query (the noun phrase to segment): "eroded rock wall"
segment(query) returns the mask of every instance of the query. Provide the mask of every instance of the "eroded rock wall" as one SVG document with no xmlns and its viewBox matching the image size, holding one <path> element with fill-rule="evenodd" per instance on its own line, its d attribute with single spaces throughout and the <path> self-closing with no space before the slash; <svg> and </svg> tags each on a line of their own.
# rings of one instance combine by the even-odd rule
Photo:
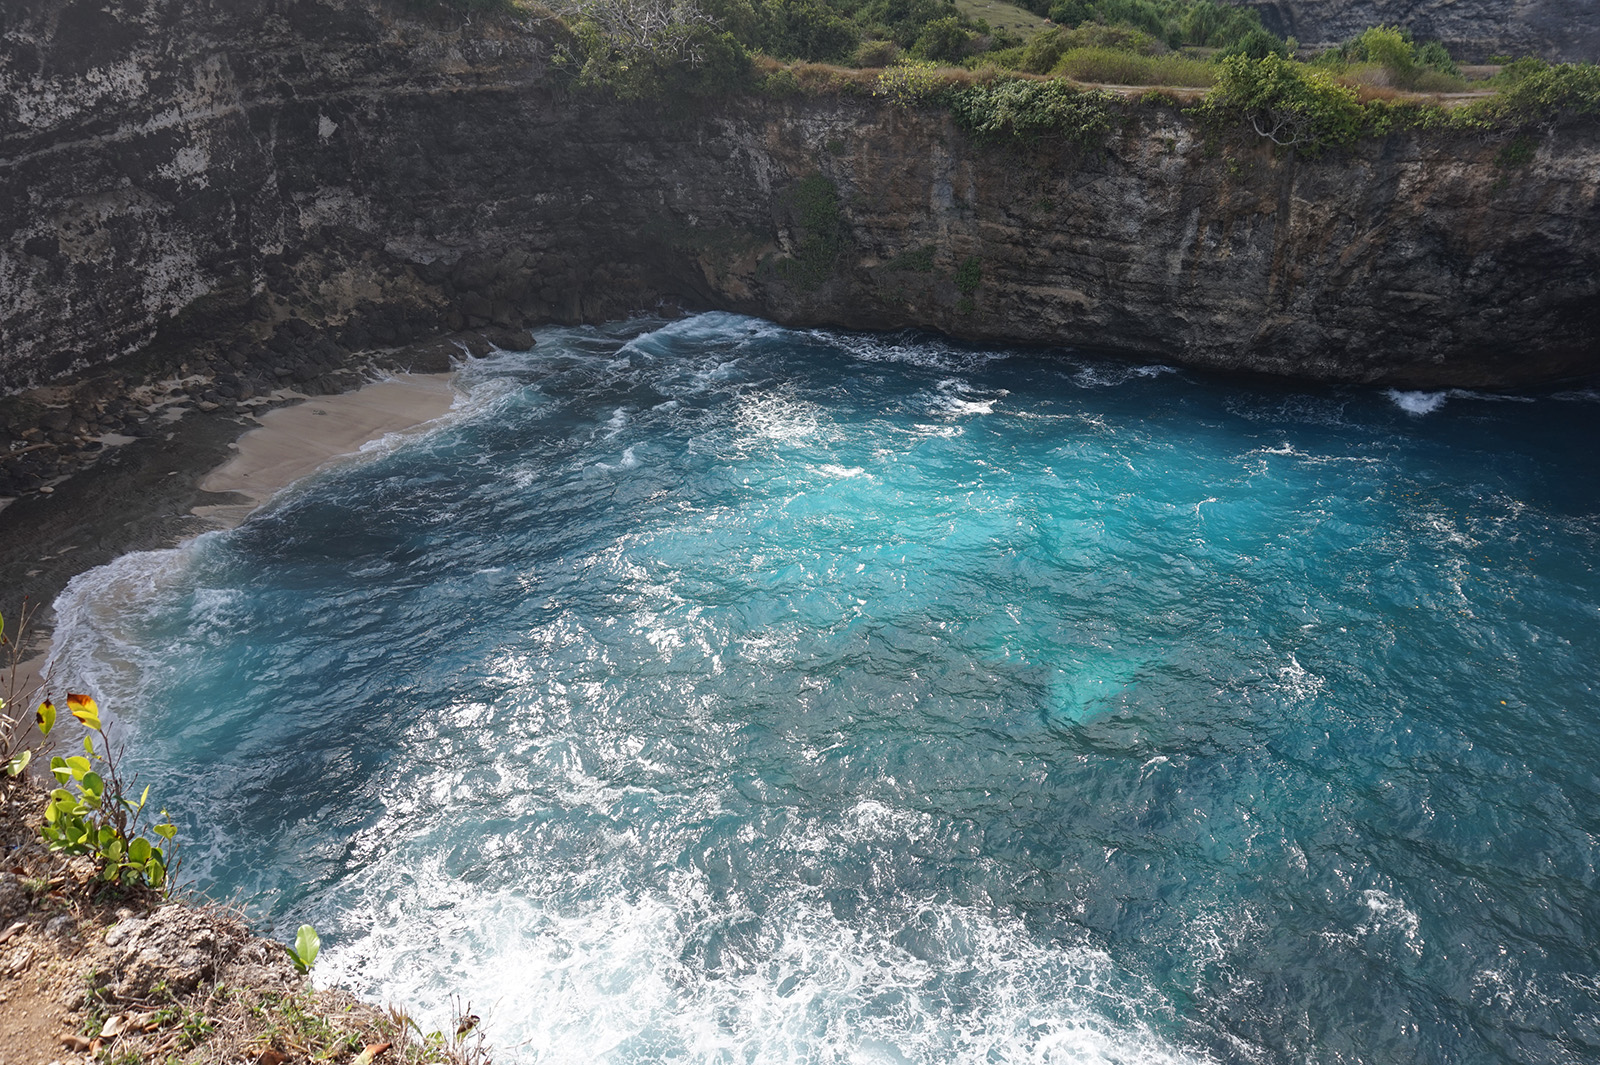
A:
<svg viewBox="0 0 1600 1065">
<path fill-rule="evenodd" d="M 1600 61 L 1600 5 L 1594 0 L 1253 0 L 1248 4 L 1260 11 L 1265 25 L 1284 36 L 1294 36 L 1306 46 L 1345 42 L 1372 26 L 1396 25 L 1409 29 L 1419 41 L 1440 40 L 1459 60 L 1481 62 L 1495 55 L 1540 56 L 1551 61 Z"/>
<path fill-rule="evenodd" d="M 972 338 L 1089 347 L 1193 365 L 1348 380 L 1471 384 L 1540 381 L 1600 368 L 1600 140 L 1594 127 L 1550 130 L 1509 166 L 1496 138 L 1403 134 L 1309 161 L 1253 146 L 1217 152 L 1176 107 L 1129 103 L 1104 149 L 1055 145 L 1022 151 L 971 142 L 940 108 L 909 112 L 850 95 L 622 105 L 565 93 L 545 25 L 431 20 L 362 0 L 150 0 L 107 8 L 84 0 L 38 0 L 6 9 L 0 31 L 0 382 L 11 389 L 134 352 L 200 348 L 241 368 L 304 380 L 348 350 L 396 343 L 446 329 L 611 317 L 665 300 L 755 313 L 791 323 L 871 328 L 921 326 Z"/>
</svg>

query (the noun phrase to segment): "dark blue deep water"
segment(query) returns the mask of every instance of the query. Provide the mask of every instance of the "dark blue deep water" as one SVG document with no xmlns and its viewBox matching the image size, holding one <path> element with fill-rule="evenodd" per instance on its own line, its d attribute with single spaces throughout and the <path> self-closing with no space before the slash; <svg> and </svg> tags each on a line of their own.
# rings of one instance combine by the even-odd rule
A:
<svg viewBox="0 0 1600 1065">
<path fill-rule="evenodd" d="M 238 896 L 284 940 L 306 920 L 324 933 L 322 977 L 444 1017 L 452 991 L 472 1001 L 506 1060 L 561 1063 L 1572 1062 L 1600 1060 L 1600 554 L 1600 394 L 1585 392 L 1518 397 L 1295 388 L 1048 353 L 969 349 L 923 338 L 797 333 L 747 318 L 712 316 L 540 333 L 538 349 L 469 363 L 456 412 L 434 431 L 300 483 L 237 529 L 86 574 L 63 597 L 57 674 L 91 684 L 139 739 L 140 769 L 184 827 L 188 876 L 215 896 Z"/>
</svg>

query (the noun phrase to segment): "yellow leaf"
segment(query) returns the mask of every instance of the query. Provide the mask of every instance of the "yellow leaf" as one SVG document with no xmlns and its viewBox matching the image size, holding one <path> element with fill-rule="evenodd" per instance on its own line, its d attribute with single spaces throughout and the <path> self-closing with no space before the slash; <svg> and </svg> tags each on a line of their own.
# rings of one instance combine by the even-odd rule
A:
<svg viewBox="0 0 1600 1065">
<path fill-rule="evenodd" d="M 69 710 L 73 715 L 88 728 L 99 731 L 100 727 L 97 703 L 90 695 L 69 692 L 67 701 Z"/>
</svg>

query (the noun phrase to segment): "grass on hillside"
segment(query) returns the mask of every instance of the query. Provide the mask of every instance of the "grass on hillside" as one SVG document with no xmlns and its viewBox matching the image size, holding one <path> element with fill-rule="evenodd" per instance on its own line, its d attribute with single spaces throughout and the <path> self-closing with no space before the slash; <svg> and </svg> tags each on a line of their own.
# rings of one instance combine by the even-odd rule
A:
<svg viewBox="0 0 1600 1065">
<path fill-rule="evenodd" d="M 999 0 L 955 0 L 956 5 L 963 15 L 974 20 L 984 19 L 994 31 L 1006 30 L 1026 40 L 1051 26 L 1049 21 L 1021 7 Z"/>
</svg>

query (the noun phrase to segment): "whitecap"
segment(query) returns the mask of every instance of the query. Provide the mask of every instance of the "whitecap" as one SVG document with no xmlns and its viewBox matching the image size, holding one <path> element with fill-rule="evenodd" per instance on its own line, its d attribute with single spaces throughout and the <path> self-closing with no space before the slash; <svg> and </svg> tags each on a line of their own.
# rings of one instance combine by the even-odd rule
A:
<svg viewBox="0 0 1600 1065">
<path fill-rule="evenodd" d="M 633 447 L 629 447 L 624 450 L 618 463 L 614 464 L 599 462 L 595 464 L 598 469 L 608 472 L 616 472 L 635 469 L 642 465 L 636 455 Z"/>
<path fill-rule="evenodd" d="M 1072 377 L 1073 382 L 1083 388 L 1093 388 L 1116 387 L 1135 379 L 1152 379 L 1178 371 L 1175 367 L 1162 364 L 1152 364 L 1128 366 L 1108 363 L 1083 365 Z"/>
<path fill-rule="evenodd" d="M 1445 402 L 1449 395 L 1446 391 L 1427 392 L 1423 391 L 1406 391 L 1391 389 L 1385 393 L 1394 403 L 1409 414 L 1420 416 L 1428 414 L 1440 408 Z"/>
</svg>

